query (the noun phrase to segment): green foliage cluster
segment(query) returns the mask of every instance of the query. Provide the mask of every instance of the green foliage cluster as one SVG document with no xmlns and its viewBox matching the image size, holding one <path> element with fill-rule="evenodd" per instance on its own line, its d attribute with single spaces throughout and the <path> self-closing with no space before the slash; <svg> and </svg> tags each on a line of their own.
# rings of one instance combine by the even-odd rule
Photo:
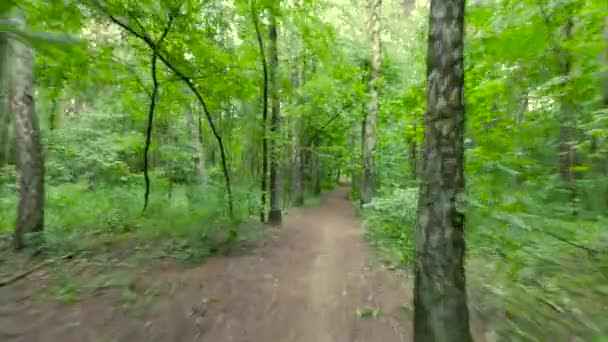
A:
<svg viewBox="0 0 608 342">
<path fill-rule="evenodd" d="M 366 232 L 369 240 L 380 253 L 379 254 L 386 263 L 397 265 L 410 265 L 413 261 L 413 240 L 416 220 L 417 198 L 418 193 L 417 188 L 394 188 L 391 192 L 375 198 L 367 205 L 363 209 L 363 214 L 365 218 L 365 226 L 368 228 Z"/>
<path fill-rule="evenodd" d="M 219 249 L 215 235 L 231 242 L 237 235 L 248 236 L 247 225 L 260 211 L 261 146 L 264 133 L 261 128 L 261 99 L 262 77 L 256 36 L 248 2 L 210 4 L 197 1 L 177 1 L 149 2 L 144 6 L 138 1 L 25 1 L 10 5 L 24 15 L 28 25 L 20 28 L 24 35 L 40 38 L 27 40 L 36 49 L 35 72 L 36 111 L 41 124 L 46 170 L 45 243 L 58 249 L 82 249 L 88 242 L 97 243 L 96 234 L 121 241 L 128 238 L 165 240 L 174 254 L 183 259 L 193 259 Z M 340 132 L 350 126 L 363 110 L 361 72 L 350 50 L 336 54 L 330 53 L 329 45 L 353 43 L 321 18 L 325 10 L 320 3 L 305 3 L 296 8 L 286 4 L 279 14 L 279 82 L 281 89 L 282 134 L 278 137 L 266 132 L 280 147 L 283 209 L 292 202 L 293 157 L 290 153 L 298 140 L 303 153 L 305 193 L 314 201 L 320 190 L 333 187 L 347 161 L 346 140 Z M 206 109 L 173 69 L 159 60 L 157 70 L 158 88 L 148 158 L 151 186 L 150 204 L 142 214 L 144 191 L 144 154 L 150 99 L 153 88 L 150 68 L 152 51 L 133 33 L 112 23 L 110 16 L 123 20 L 128 17 L 138 33 L 158 39 L 171 22 L 161 53 L 172 66 L 187 77 L 203 98 Z M 0 232 L 7 234 L 13 229 L 17 205 L 17 195 L 14 148 L 9 147 L 8 160 L 0 160 Z M 228 174 L 232 180 L 233 214 L 229 213 L 220 150 L 209 122 L 213 123 L 223 142 Z M 256 6 L 262 25 L 262 39 L 268 39 L 267 25 L 269 3 L 261 0 Z M 291 83 L 296 69 L 302 79 L 297 87 Z M 345 110 L 352 107 L 362 108 L 355 116 Z M 207 242 L 198 245 L 199 251 L 189 246 L 202 239 Z M 11 21 L 3 22 L 12 31 L 18 30 Z M 56 39 L 59 35 L 78 39 L 65 41 Z M 2 117 L 0 128 L 4 125 L 12 125 Z M 252 232 L 260 228 L 254 224 L 249 224 Z"/>
</svg>

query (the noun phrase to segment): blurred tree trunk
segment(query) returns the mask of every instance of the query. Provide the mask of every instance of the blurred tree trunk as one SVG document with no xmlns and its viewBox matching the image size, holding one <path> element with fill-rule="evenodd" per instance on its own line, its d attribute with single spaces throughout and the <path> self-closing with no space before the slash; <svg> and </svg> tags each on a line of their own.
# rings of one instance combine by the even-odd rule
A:
<svg viewBox="0 0 608 342">
<path fill-rule="evenodd" d="M 575 182 L 576 178 L 574 167 L 576 162 L 575 139 L 576 125 L 576 109 L 571 97 L 573 83 L 568 79 L 570 78 L 572 59 L 569 51 L 562 47 L 560 50 L 560 69 L 561 75 L 565 77 L 567 81 L 563 84 L 563 92 L 561 99 L 562 120 L 560 126 L 560 141 L 559 148 L 560 174 L 570 193 L 571 200 L 575 200 L 577 191 Z M 572 19 L 568 19 L 564 27 L 564 39 L 566 42 L 571 39 L 573 24 Z"/>
<path fill-rule="evenodd" d="M 410 138 L 408 143 L 409 147 L 410 167 L 410 171 L 412 180 L 415 181 L 417 180 L 417 167 L 418 169 L 417 158 L 418 158 L 417 151 L 418 148 L 416 138 L 417 123 L 417 119 L 415 117 L 413 120 L 413 132 Z"/>
<path fill-rule="evenodd" d="M 38 118 L 35 112 L 35 104 L 33 94 L 33 50 L 19 39 L 11 39 L 11 49 L 14 54 L 14 70 L 11 78 L 10 105 L 11 111 L 15 117 L 16 158 L 19 175 L 19 201 L 14 240 L 15 248 L 23 248 L 23 233 L 43 231 L 44 222 L 44 168 Z M 22 17 L 16 16 L 12 19 L 23 21 Z"/>
<path fill-rule="evenodd" d="M 367 109 L 367 115 L 363 123 L 362 169 L 362 177 L 361 204 L 369 203 L 374 195 L 376 186 L 374 158 L 376 143 L 376 128 L 378 117 L 378 80 L 380 75 L 381 61 L 380 17 L 381 7 L 381 0 L 368 0 L 371 40 L 371 73 L 368 88 L 370 99 Z"/>
<path fill-rule="evenodd" d="M 271 120 L 270 125 L 271 136 L 270 143 L 270 209 L 268 217 L 268 222 L 272 225 L 280 225 L 282 220 L 281 213 L 281 189 L 280 166 L 280 148 L 279 144 L 281 123 L 280 112 L 278 60 L 277 36 L 277 23 L 275 15 L 275 8 L 273 7 L 270 12 L 269 39 L 269 44 L 268 48 L 269 54 L 269 75 Z"/>
<path fill-rule="evenodd" d="M 319 151 L 314 141 L 311 147 L 311 176 L 313 180 L 313 187 L 312 191 L 314 196 L 319 196 L 321 193 L 321 180 L 322 176 L 320 158 Z"/>
<path fill-rule="evenodd" d="M 464 82 L 463 59 L 464 22 L 465 0 L 431 0 L 427 57 L 427 110 L 425 116 L 425 129 L 417 223 L 414 304 L 415 309 L 414 326 L 414 340 L 418 342 L 472 342 L 469 326 L 464 264 L 465 253 L 463 196 L 464 192 L 464 111 L 463 96 Z"/>
<path fill-rule="evenodd" d="M 266 201 L 268 188 L 267 184 L 268 176 L 268 136 L 267 127 L 268 105 L 268 90 L 269 85 L 268 74 L 268 68 L 263 40 L 259 25 L 258 15 L 253 0 L 250 3 L 251 14 L 256 34 L 260 56 L 260 60 L 263 72 L 263 87 L 262 102 L 263 106 L 261 123 L 262 133 L 262 167 L 260 175 L 261 182 L 260 215 L 260 221 L 265 224 L 266 221 Z"/>
<path fill-rule="evenodd" d="M 294 189 L 294 193 L 293 206 L 300 206 L 304 204 L 303 164 L 302 159 L 303 152 L 302 151 L 302 119 L 294 115 L 293 131 L 294 129 L 294 141 L 293 158 L 294 162 L 293 167 Z M 301 80 L 299 68 L 297 62 L 292 73 L 292 85 L 295 98 L 297 95 L 296 92 L 300 86 Z M 293 107 L 295 112 L 298 104 L 298 100 L 294 99 Z"/>
<path fill-rule="evenodd" d="M 4 32 L 0 32 L 0 168 L 8 163 L 10 147 L 9 146 L 11 142 L 10 136 L 11 114 L 9 108 L 8 94 L 9 66 L 9 43 L 8 34 Z"/>
<path fill-rule="evenodd" d="M 603 34 L 604 44 L 604 56 L 603 61 L 604 67 L 608 67 L 608 16 L 604 20 Z M 608 108 L 608 69 L 604 73 L 604 81 L 603 98 L 603 102 L 604 108 Z M 604 174 L 608 176 L 608 155 L 604 154 Z M 608 142 L 604 139 L 604 145 Z"/>
<path fill-rule="evenodd" d="M 604 67 L 608 66 L 608 17 L 604 18 L 603 36 L 605 48 L 604 46 L 604 57 L 603 64 L 604 62 Z M 604 78 L 603 101 L 604 107 L 608 108 L 608 71 L 605 71 Z"/>
<path fill-rule="evenodd" d="M 302 206 L 304 203 L 304 176 L 303 153 L 303 129 L 302 131 L 303 122 L 302 118 L 298 115 L 298 106 L 300 102 L 299 93 L 299 89 L 304 82 L 305 62 L 306 54 L 302 52 L 302 44 L 296 35 L 293 36 L 296 46 L 296 59 L 293 66 L 292 73 L 292 88 L 293 106 L 292 115 L 294 119 L 293 126 L 294 145 L 293 154 L 293 200 L 292 202 L 293 206 Z M 299 0 L 294 0 L 294 7 L 299 10 Z"/>
<path fill-rule="evenodd" d="M 191 134 L 192 145 L 197 152 L 196 157 L 196 165 L 198 180 L 200 184 L 205 184 L 207 180 L 205 160 L 205 154 L 202 137 L 202 126 L 200 118 L 195 122 L 191 111 L 193 106 L 186 109 L 185 114 L 189 128 L 190 128 Z"/>
</svg>

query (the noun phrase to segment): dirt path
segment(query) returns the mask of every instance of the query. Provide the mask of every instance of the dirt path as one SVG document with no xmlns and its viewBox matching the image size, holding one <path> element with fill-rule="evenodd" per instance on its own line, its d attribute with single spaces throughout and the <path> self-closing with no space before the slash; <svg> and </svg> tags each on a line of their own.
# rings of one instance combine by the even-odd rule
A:
<svg viewBox="0 0 608 342">
<path fill-rule="evenodd" d="M 179 286 L 170 298 L 162 299 L 138 317 L 122 313 L 103 298 L 76 304 L 69 314 L 39 315 L 27 324 L 21 323 L 23 330 L 6 335 L 16 341 L 221 341 L 254 342 L 386 342 L 410 340 L 410 329 L 403 306 L 410 306 L 410 289 L 406 288 L 407 281 L 373 263 L 363 240 L 360 225 L 348 200 L 346 189 L 338 189 L 327 196 L 319 207 L 305 210 L 288 216 L 284 225 L 266 246 L 248 255 L 213 259 L 202 266 L 179 275 Z M 363 318 L 356 314 L 358 310 L 378 310 L 377 317 Z"/>
</svg>

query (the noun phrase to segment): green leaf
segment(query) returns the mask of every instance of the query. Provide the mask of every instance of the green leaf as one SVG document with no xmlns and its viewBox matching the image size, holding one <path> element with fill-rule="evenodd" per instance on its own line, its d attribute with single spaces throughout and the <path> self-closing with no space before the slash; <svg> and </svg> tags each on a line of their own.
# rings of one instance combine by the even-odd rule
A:
<svg viewBox="0 0 608 342">
<path fill-rule="evenodd" d="M 357 316 L 360 318 L 376 318 L 379 314 L 379 310 L 377 309 L 361 309 L 363 310 L 357 309 Z"/>
</svg>

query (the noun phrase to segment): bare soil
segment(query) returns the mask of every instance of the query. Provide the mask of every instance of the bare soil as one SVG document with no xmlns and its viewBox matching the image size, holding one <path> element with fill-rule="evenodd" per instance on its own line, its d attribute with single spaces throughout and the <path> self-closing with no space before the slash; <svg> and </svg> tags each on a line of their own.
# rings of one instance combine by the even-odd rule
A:
<svg viewBox="0 0 608 342">
<path fill-rule="evenodd" d="M 411 337 L 411 290 L 408 278 L 386 269 L 374 261 L 364 242 L 360 225 L 347 198 L 347 190 L 343 188 L 332 192 L 317 207 L 298 211 L 287 216 L 282 227 L 275 230 L 266 245 L 239 256 L 214 258 L 195 268 L 188 269 L 176 266 L 156 266 L 150 271 L 131 269 L 126 271 L 139 274 L 138 280 L 129 286 L 128 291 L 145 294 L 146 302 L 128 310 L 124 306 L 125 290 L 109 290 L 85 296 L 73 304 L 60 303 L 33 295 L 45 291 L 43 286 L 34 286 L 38 282 L 44 282 L 44 273 L 34 274 L 14 285 L 0 289 L 0 341 L 79 341 L 156 341 L 349 342 L 376 342 L 409 341 Z"/>
</svg>

